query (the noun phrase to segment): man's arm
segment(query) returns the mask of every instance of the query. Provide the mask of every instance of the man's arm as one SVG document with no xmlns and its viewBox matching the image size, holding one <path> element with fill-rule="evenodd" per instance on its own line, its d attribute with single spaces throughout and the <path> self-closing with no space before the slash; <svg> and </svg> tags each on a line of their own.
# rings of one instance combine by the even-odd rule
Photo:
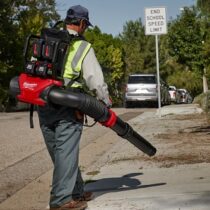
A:
<svg viewBox="0 0 210 210">
<path fill-rule="evenodd" d="M 83 77 L 85 81 L 88 88 L 93 91 L 95 90 L 97 95 L 97 97 L 98 99 L 103 101 L 107 106 L 111 106 L 111 102 L 109 98 L 109 94 L 107 84 L 105 83 L 103 73 L 100 65 L 95 55 L 93 48 L 90 48 L 90 49 L 83 61 L 82 67 L 83 73 Z"/>
</svg>

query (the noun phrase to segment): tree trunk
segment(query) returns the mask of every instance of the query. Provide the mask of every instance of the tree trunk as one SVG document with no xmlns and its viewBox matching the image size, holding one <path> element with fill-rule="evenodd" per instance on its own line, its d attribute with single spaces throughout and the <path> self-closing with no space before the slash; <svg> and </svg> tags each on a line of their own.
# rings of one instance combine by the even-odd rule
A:
<svg viewBox="0 0 210 210">
<path fill-rule="evenodd" d="M 208 90 L 208 85 L 206 75 L 206 70 L 204 67 L 203 81 L 203 93 L 206 93 Z"/>
</svg>

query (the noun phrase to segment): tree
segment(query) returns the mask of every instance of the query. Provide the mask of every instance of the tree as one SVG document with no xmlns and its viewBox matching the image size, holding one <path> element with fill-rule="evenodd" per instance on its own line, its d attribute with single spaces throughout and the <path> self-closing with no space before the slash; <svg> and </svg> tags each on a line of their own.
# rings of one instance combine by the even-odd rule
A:
<svg viewBox="0 0 210 210">
<path fill-rule="evenodd" d="M 19 28 L 18 32 L 20 37 L 25 39 L 26 36 L 31 33 L 34 34 L 39 34 L 41 29 L 45 26 L 51 22 L 59 20 L 60 16 L 58 14 L 55 10 L 55 0 L 20 0 L 22 1 L 17 1 L 16 6 L 16 10 L 17 10 L 15 18 L 18 20 L 18 24 Z"/>
<path fill-rule="evenodd" d="M 144 27 L 141 21 L 141 19 L 138 20 L 125 22 L 127 23 L 123 26 L 123 31 L 120 35 L 120 39 L 121 39 L 123 43 L 124 55 L 124 59 L 126 67 L 126 77 L 131 73 L 153 73 L 156 71 L 155 68 L 155 41 L 153 36 L 145 36 Z"/>
<path fill-rule="evenodd" d="M 197 16 L 197 11 L 194 7 L 192 8 L 185 8 L 180 16 L 175 20 L 171 22 L 169 27 L 168 34 L 168 44 L 169 54 L 175 61 L 183 66 L 183 70 L 183 76 L 186 72 L 185 71 L 191 71 L 199 76 L 193 78 L 202 81 L 198 78 L 202 78 L 204 65 L 203 54 L 203 32 L 201 28 L 201 24 Z M 203 87 L 197 83 L 199 82 L 194 80 L 195 84 L 197 84 L 197 88 L 193 88 L 194 94 L 202 90 L 199 88 Z M 180 75 L 178 71 L 177 75 Z"/>
<path fill-rule="evenodd" d="M 203 79 L 203 91 L 204 93 L 208 91 L 208 84 L 209 82 L 210 84 L 210 56 L 209 58 L 210 52 L 209 46 L 210 44 L 210 23 L 209 25 L 210 17 L 210 0 L 198 0 L 197 2 L 197 6 L 200 13 L 199 16 L 199 20 L 201 24 L 201 28 L 203 35 L 203 58 L 204 62 Z M 206 81 L 208 80 L 208 82 Z"/>
<path fill-rule="evenodd" d="M 137 72 L 142 70 L 144 61 L 142 53 L 143 41 L 142 36 L 143 38 L 143 24 L 142 26 L 141 20 L 139 20 L 134 22 L 132 21 L 126 22 L 126 23 L 123 27 L 123 31 L 120 35 L 120 37 L 123 43 L 124 52 L 125 52 L 124 58 L 126 66 L 126 71 L 127 75 L 131 72 Z"/>
<path fill-rule="evenodd" d="M 17 43 L 17 38 L 13 35 L 17 32 L 17 27 L 13 24 L 13 20 L 12 18 L 14 14 L 14 9 L 13 4 L 14 6 L 14 1 L 10 0 L 0 1 L 0 44 L 1 48 L 0 53 L 0 73 L 1 83 L 3 87 L 6 85 L 5 82 L 6 81 L 4 77 L 8 70 L 9 69 L 14 67 L 14 53 L 16 49 L 15 47 Z"/>
<path fill-rule="evenodd" d="M 201 12 L 203 15 L 210 17 L 210 0 L 197 0 L 197 7 Z"/>
<path fill-rule="evenodd" d="M 197 20 L 196 14 L 196 10 L 195 9 L 185 8 L 181 16 L 176 20 L 171 23 L 169 32 L 168 33 L 169 39 L 169 43 L 170 55 L 176 57 L 177 61 L 181 64 L 183 64 L 187 65 L 190 69 L 194 70 L 197 69 L 202 70 L 203 68 L 202 55 L 202 33 L 201 29 L 200 24 Z"/>
</svg>

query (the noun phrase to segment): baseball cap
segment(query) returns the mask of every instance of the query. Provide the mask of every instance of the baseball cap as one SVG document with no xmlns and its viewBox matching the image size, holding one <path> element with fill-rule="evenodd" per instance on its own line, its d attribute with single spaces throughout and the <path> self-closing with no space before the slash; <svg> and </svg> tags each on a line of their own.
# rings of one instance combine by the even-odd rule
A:
<svg viewBox="0 0 210 210">
<path fill-rule="evenodd" d="M 68 22 L 68 20 L 75 19 L 75 18 L 78 19 L 82 19 L 86 20 L 88 26 L 94 26 L 90 23 L 89 18 L 89 14 L 88 9 L 87 9 L 84 7 L 80 5 L 77 5 L 70 7 L 67 12 L 66 19 L 65 17 L 65 22 Z"/>
</svg>

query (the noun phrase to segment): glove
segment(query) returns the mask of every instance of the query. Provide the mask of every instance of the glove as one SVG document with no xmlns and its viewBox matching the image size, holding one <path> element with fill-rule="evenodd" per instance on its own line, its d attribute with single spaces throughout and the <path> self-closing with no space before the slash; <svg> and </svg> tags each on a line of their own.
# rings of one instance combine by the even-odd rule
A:
<svg viewBox="0 0 210 210">
<path fill-rule="evenodd" d="M 109 97 L 109 100 L 107 104 L 106 105 L 108 109 L 109 107 L 109 110 L 112 106 L 112 101 Z"/>
<path fill-rule="evenodd" d="M 110 98 L 107 100 L 100 100 L 109 110 L 112 106 L 112 100 Z"/>
<path fill-rule="evenodd" d="M 81 112 L 77 110 L 75 112 L 76 120 L 80 122 L 81 123 L 85 122 L 84 121 L 84 113 Z"/>
</svg>

